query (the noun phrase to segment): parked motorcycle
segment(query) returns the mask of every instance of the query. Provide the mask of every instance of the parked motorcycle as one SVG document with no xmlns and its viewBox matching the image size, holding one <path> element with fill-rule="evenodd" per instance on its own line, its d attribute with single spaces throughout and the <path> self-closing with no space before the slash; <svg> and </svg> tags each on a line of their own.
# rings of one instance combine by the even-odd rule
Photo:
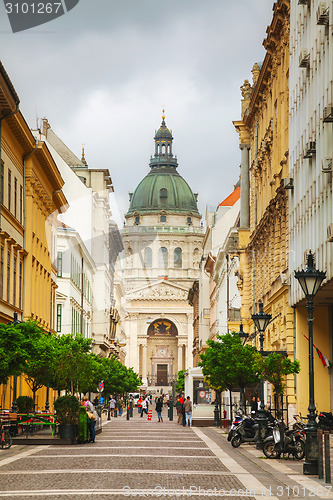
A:
<svg viewBox="0 0 333 500">
<path fill-rule="evenodd" d="M 240 409 L 236 411 L 236 413 L 235 418 L 231 426 L 230 431 L 229 431 L 227 440 L 230 442 L 235 433 L 235 431 L 239 424 L 242 422 L 243 418 L 243 411 Z"/>
<path fill-rule="evenodd" d="M 251 417 L 245 416 L 244 418 L 236 428 L 234 431 L 234 434 L 231 440 L 231 445 L 235 448 L 239 447 L 243 442 L 252 443 L 257 442 L 259 434 L 259 425 L 256 419 Z M 268 412 L 266 412 L 268 420 L 265 438 L 267 434 L 270 435 L 272 431 L 272 424 L 275 420 L 273 416 Z"/>
<path fill-rule="evenodd" d="M 332 430 L 333 428 L 333 416 L 331 412 L 320 412 L 318 418 L 318 427 L 324 430 Z"/>
<path fill-rule="evenodd" d="M 263 451 L 266 457 L 271 459 L 278 458 L 283 454 L 293 455 L 294 458 L 298 460 L 303 460 L 305 453 L 305 435 L 304 431 L 295 429 L 286 430 L 283 421 L 276 421 L 273 428 L 273 435 L 268 437 L 264 440 Z"/>
</svg>

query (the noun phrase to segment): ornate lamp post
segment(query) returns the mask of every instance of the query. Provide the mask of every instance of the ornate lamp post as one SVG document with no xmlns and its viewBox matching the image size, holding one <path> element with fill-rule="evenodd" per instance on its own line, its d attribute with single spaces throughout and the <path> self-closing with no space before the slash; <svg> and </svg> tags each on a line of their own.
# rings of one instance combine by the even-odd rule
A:
<svg viewBox="0 0 333 500">
<path fill-rule="evenodd" d="M 311 250 L 307 256 L 307 267 L 303 270 L 299 271 L 295 271 L 295 277 L 301 286 L 307 300 L 308 322 L 309 350 L 309 391 L 308 422 L 305 428 L 306 438 L 306 444 L 305 461 L 303 467 L 303 473 L 306 475 L 318 474 L 318 453 L 317 430 L 314 396 L 314 371 L 313 348 L 313 317 L 314 305 L 313 300 L 322 282 L 326 276 L 326 272 L 321 271 L 314 269 L 314 259 Z"/>
<path fill-rule="evenodd" d="M 240 338 L 242 342 L 243 347 L 244 346 L 249 336 L 249 334 L 243 331 L 243 325 L 241 321 L 239 329 L 240 328 L 238 335 Z"/>
<path fill-rule="evenodd" d="M 272 315 L 264 313 L 263 309 L 263 305 L 262 301 L 259 301 L 259 312 L 251 316 L 254 323 L 255 327 L 259 332 L 260 348 L 260 352 L 263 356 L 264 331 L 272 319 Z M 267 420 L 264 408 L 264 382 L 262 378 L 260 381 L 260 395 L 261 401 L 259 410 L 257 415 L 257 419 L 259 427 L 258 439 L 256 445 L 256 449 L 263 449 L 263 432 L 266 427 Z"/>
</svg>

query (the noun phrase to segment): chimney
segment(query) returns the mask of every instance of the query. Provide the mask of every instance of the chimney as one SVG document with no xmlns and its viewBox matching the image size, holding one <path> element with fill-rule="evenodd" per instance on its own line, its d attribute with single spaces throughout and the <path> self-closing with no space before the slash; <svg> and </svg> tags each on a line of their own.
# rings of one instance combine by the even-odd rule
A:
<svg viewBox="0 0 333 500">
<path fill-rule="evenodd" d="M 48 119 L 47 118 L 43 118 L 42 121 L 42 133 L 47 139 L 47 131 L 50 127 L 51 128 L 48 122 Z"/>
</svg>

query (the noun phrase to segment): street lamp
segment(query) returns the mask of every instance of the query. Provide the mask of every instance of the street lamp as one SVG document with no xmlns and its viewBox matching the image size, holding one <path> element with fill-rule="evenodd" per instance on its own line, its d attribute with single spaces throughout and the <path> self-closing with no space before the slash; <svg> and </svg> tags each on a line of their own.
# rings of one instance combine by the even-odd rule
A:
<svg viewBox="0 0 333 500">
<path fill-rule="evenodd" d="M 313 300 L 322 282 L 326 276 L 326 272 L 320 271 L 314 268 L 314 260 L 313 255 L 310 250 L 307 256 L 307 267 L 303 270 L 299 271 L 295 271 L 294 275 L 301 286 L 307 300 L 308 322 L 309 350 L 309 391 L 308 422 L 305 427 L 306 439 L 305 461 L 303 467 L 303 473 L 306 475 L 318 474 L 318 453 L 317 430 L 314 396 L 314 371 L 313 348 L 313 317 L 314 305 Z"/>
<path fill-rule="evenodd" d="M 263 309 L 263 305 L 262 301 L 259 301 L 259 312 L 251 315 L 252 320 L 253 320 L 255 327 L 260 333 L 259 337 L 260 343 L 260 352 L 263 356 L 264 331 L 272 319 L 272 315 L 264 313 Z M 264 382 L 262 378 L 260 381 L 260 390 L 261 398 L 260 407 L 257 415 L 257 419 L 259 427 L 258 438 L 256 445 L 256 448 L 262 450 L 263 448 L 263 431 L 266 427 L 267 421 L 266 414 L 264 408 Z"/>
<path fill-rule="evenodd" d="M 243 325 L 241 321 L 239 329 L 240 328 L 238 335 L 241 340 L 243 346 L 244 346 L 249 336 L 249 334 L 243 331 Z"/>
<path fill-rule="evenodd" d="M 12 407 L 12 411 L 13 413 L 17 413 L 17 375 L 14 375 L 13 378 L 13 394 Z M 15 326 L 19 324 L 21 322 L 18 320 L 18 316 L 16 310 L 14 313 L 14 318 L 13 322 L 9 323 Z"/>
</svg>

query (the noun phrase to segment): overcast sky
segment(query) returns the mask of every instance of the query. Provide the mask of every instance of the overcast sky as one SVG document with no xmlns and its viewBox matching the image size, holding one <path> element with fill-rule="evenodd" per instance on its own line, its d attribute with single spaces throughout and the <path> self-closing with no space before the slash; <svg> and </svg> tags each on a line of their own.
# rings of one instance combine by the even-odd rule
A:
<svg viewBox="0 0 333 500">
<path fill-rule="evenodd" d="M 121 215 L 128 209 L 128 194 L 149 171 L 149 158 L 154 152 L 153 136 L 161 121 L 162 105 L 166 110 L 166 122 L 174 136 L 174 153 L 178 156 L 179 172 L 199 195 L 199 207 L 203 213 L 207 204 L 215 206 L 230 193 L 239 176 L 240 151 L 232 120 L 240 119 L 240 87 L 245 79 L 251 79 L 251 70 L 254 62 L 263 60 L 265 53 L 262 43 L 272 16 L 273 0 L 143 0 L 80 0 L 79 4 L 67 14 L 41 27 L 13 35 L 2 2 L 0 8 L 1 59 L 21 99 L 21 109 L 29 125 L 35 129 L 36 117 L 47 117 L 53 129 L 80 158 L 82 143 L 85 144 L 87 163 L 93 168 L 109 168 L 115 189 L 115 200 Z"/>
</svg>

